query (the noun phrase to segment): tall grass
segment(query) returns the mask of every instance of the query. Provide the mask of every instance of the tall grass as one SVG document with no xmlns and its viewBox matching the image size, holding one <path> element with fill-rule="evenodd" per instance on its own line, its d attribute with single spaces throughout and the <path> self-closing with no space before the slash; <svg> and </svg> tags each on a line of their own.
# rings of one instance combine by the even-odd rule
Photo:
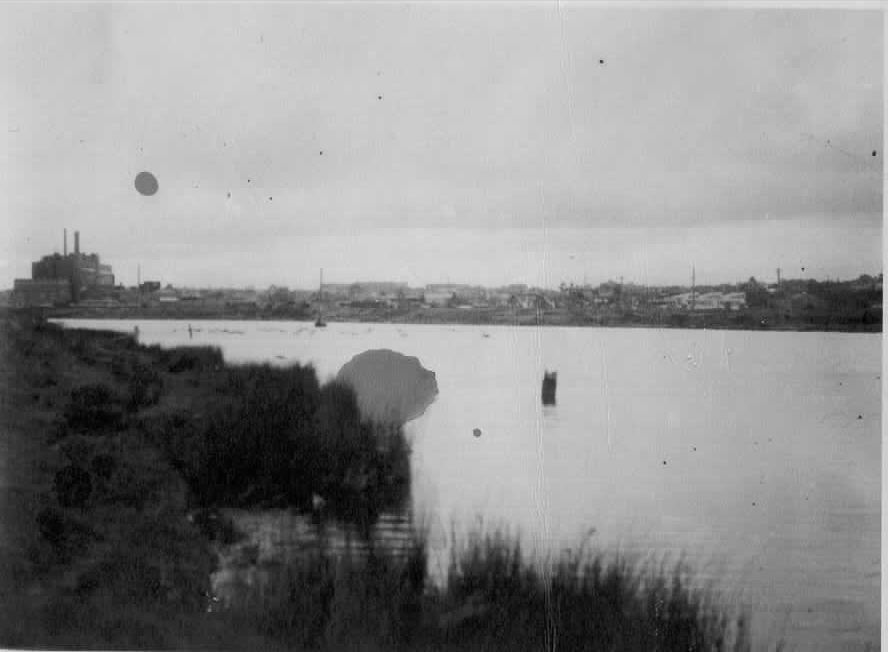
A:
<svg viewBox="0 0 888 652">
<path fill-rule="evenodd" d="M 409 493 L 409 447 L 401 426 L 363 420 L 352 388 L 335 382 L 320 385 L 313 367 L 296 365 L 284 369 L 267 365 L 223 366 L 205 381 L 212 388 L 209 399 L 201 402 L 202 414 L 198 419 L 185 413 L 160 415 L 149 427 L 152 435 L 187 481 L 199 503 L 204 506 L 245 506 L 268 504 L 308 507 L 314 494 L 323 498 L 327 511 L 351 522 L 371 522 L 380 510 L 402 504 Z"/>
<path fill-rule="evenodd" d="M 125 417 L 121 397 L 115 392 L 113 388 L 103 383 L 95 383 L 74 388 L 71 392 L 69 400 L 63 411 L 64 426 L 71 431 L 97 435 L 112 432 L 122 425 Z"/>
<path fill-rule="evenodd" d="M 183 346 L 164 348 L 154 345 L 148 349 L 155 355 L 156 359 L 172 373 L 180 373 L 188 371 L 204 371 L 221 369 L 224 365 L 224 359 L 220 348 L 213 346 Z"/>
<path fill-rule="evenodd" d="M 521 650 L 558 649 L 679 650 L 711 650 L 744 649 L 749 645 L 736 633 L 744 628 L 742 616 L 719 604 L 714 590 L 698 586 L 686 565 L 648 564 L 585 550 L 536 563 L 524 558 L 519 541 L 497 534 L 487 536 L 474 535 L 451 559 L 446 587 L 440 597 L 445 608 L 456 609 L 458 617 L 447 620 L 449 638 L 501 648 L 501 641 L 509 641 L 508 647 Z M 461 604 L 474 605 L 472 609 L 459 611 Z"/>
<path fill-rule="evenodd" d="M 589 552 L 536 563 L 523 556 L 519 540 L 497 535 L 471 537 L 451 558 L 446 581 L 442 586 L 434 586 L 426 576 L 428 549 L 422 537 L 404 554 L 395 555 L 371 548 L 366 556 L 347 554 L 337 558 L 320 551 L 268 574 L 268 581 L 244 588 L 228 609 L 231 615 L 258 628 L 266 636 L 306 649 L 433 650 L 534 650 L 742 651 L 750 648 L 743 615 L 723 605 L 714 589 L 698 588 L 690 571 L 682 565 L 632 563 L 626 558 L 608 559 L 604 554 Z"/>
</svg>

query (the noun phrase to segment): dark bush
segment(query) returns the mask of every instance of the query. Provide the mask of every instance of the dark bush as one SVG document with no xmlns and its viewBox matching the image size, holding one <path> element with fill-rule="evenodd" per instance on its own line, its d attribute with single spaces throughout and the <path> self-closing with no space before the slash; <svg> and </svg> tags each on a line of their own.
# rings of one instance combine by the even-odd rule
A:
<svg viewBox="0 0 888 652">
<path fill-rule="evenodd" d="M 156 404 L 159 400 L 163 387 L 162 377 L 154 368 L 141 362 L 135 353 L 125 351 L 115 353 L 111 362 L 112 373 L 119 379 L 126 383 L 128 392 L 127 409 L 134 411 L 141 407 L 146 407 Z"/>
<path fill-rule="evenodd" d="M 553 645 L 548 636 L 558 636 L 559 647 L 584 649 L 588 642 L 595 641 L 595 649 L 646 650 L 749 650 L 743 634 L 743 614 L 723 606 L 711 589 L 699 588 L 685 565 L 631 563 L 624 558 L 606 559 L 599 553 L 585 552 L 582 545 L 578 554 L 568 553 L 553 561 L 536 563 L 524 556 L 517 540 L 498 534 L 487 536 L 474 534 L 463 548 L 452 555 L 446 587 L 435 591 L 439 625 L 438 634 L 460 647 L 483 644 L 519 650 L 545 649 Z M 736 637 L 730 637 L 731 625 L 736 626 Z"/>
<path fill-rule="evenodd" d="M 116 552 L 82 575 L 79 581 L 77 589 L 80 594 L 88 594 L 99 588 L 109 589 L 117 601 L 156 606 L 163 601 L 164 584 L 161 570 L 157 562 L 153 562 L 141 555 L 134 557 L 129 553 Z"/>
<path fill-rule="evenodd" d="M 67 561 L 85 551 L 95 537 L 93 530 L 87 525 L 55 507 L 47 507 L 40 510 L 36 516 L 37 526 L 42 538 L 50 544 L 61 562 Z"/>
<path fill-rule="evenodd" d="M 60 504 L 65 507 L 82 507 L 88 501 L 93 489 L 90 473 L 77 466 L 70 465 L 63 468 L 56 473 L 54 479 L 54 491 Z"/>
<path fill-rule="evenodd" d="M 39 532 L 44 538 L 52 544 L 56 545 L 62 541 L 65 531 L 65 526 L 64 513 L 57 509 L 49 507 L 41 510 L 36 517 Z"/>
<path fill-rule="evenodd" d="M 318 400 L 317 380 L 313 370 L 299 367 L 276 369 L 266 366 L 248 366 L 228 369 L 218 388 L 225 399 L 203 424 L 191 473 L 192 485 L 206 504 L 223 503 L 247 503 L 279 497 L 293 497 L 304 491 L 309 496 L 313 467 L 311 444 L 313 420 Z"/>
<path fill-rule="evenodd" d="M 218 347 L 208 346 L 197 346 L 195 347 L 179 347 L 163 350 L 161 356 L 169 371 L 173 373 L 180 373 L 186 371 L 201 370 L 201 371 L 221 369 L 224 364 L 222 352 Z"/>
<path fill-rule="evenodd" d="M 104 384 L 99 383 L 79 387 L 72 390 L 69 402 L 63 413 L 66 425 L 71 429 L 99 434 L 120 427 L 123 422 L 124 413 L 119 398 L 111 388 Z"/>
<path fill-rule="evenodd" d="M 120 379 L 127 379 L 131 375 L 134 362 L 134 356 L 127 352 L 119 351 L 113 355 L 111 362 L 111 370 L 114 376 Z"/>
<path fill-rule="evenodd" d="M 109 454 L 103 453 L 95 455 L 91 461 L 90 465 L 92 473 L 96 475 L 100 479 L 106 481 L 110 479 L 117 466 L 117 461 L 115 457 Z"/>
<path fill-rule="evenodd" d="M 141 364 L 136 364 L 133 368 L 127 384 L 129 393 L 129 399 L 128 406 L 131 411 L 143 407 L 154 405 L 159 401 L 163 387 L 163 381 L 160 375 L 151 367 Z"/>
<path fill-rule="evenodd" d="M 146 503 L 156 497 L 159 489 L 159 478 L 149 473 L 147 468 L 141 467 L 134 467 L 129 464 L 118 464 L 113 474 L 105 486 L 101 500 L 107 504 L 115 504 L 132 508 L 139 511 L 143 509 Z"/>
<path fill-rule="evenodd" d="M 161 444 L 175 467 L 180 469 L 203 505 L 247 505 L 265 502 L 306 506 L 314 493 L 324 497 L 333 513 L 354 522 L 372 521 L 378 511 L 403 499 L 409 488 L 409 450 L 401 427 L 363 422 L 352 388 L 336 382 L 320 387 L 314 368 L 297 366 L 282 369 L 263 364 L 226 368 L 216 382 L 218 402 L 200 423 L 172 419 L 155 430 L 151 437 Z"/>
<path fill-rule="evenodd" d="M 194 513 L 192 517 L 193 523 L 206 538 L 210 541 L 218 542 L 224 545 L 230 545 L 242 539 L 244 535 L 237 530 L 232 521 L 217 510 L 213 509 L 202 509 Z"/>
<path fill-rule="evenodd" d="M 140 423 L 146 437 L 158 450 L 162 452 L 170 464 L 184 476 L 190 483 L 193 479 L 191 475 L 199 464 L 198 454 L 200 443 L 199 426 L 192 414 L 179 411 L 156 414 Z"/>
</svg>

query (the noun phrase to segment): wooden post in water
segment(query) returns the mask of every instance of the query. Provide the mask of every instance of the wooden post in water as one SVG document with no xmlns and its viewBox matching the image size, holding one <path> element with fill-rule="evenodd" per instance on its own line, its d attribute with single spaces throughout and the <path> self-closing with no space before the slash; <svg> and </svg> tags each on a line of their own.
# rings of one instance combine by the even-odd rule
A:
<svg viewBox="0 0 888 652">
<path fill-rule="evenodd" d="M 545 371 L 542 386 L 542 401 L 543 405 L 556 405 L 556 400 L 557 376 L 557 372 L 553 372 Z"/>
</svg>

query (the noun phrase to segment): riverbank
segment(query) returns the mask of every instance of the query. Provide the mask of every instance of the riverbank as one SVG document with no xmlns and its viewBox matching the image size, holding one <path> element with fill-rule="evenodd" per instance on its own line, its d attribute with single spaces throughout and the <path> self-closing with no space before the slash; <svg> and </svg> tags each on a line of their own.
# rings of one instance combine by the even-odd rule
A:
<svg viewBox="0 0 888 652">
<path fill-rule="evenodd" d="M 274 505 L 303 508 L 318 494 L 325 496 L 330 512 L 348 520 L 367 521 L 382 507 L 402 503 L 409 490 L 408 450 L 401 429 L 362 422 L 352 391 L 334 383 L 321 386 L 311 367 L 228 366 L 216 348 L 172 349 L 139 346 L 130 336 L 107 332 L 67 330 L 19 315 L 2 321 L 4 472 L 2 642 L 11 646 L 184 647 L 207 643 L 222 645 L 232 634 L 221 615 L 204 615 L 211 600 L 209 577 L 216 564 L 216 548 L 233 534 L 212 514 L 215 507 Z"/>
<path fill-rule="evenodd" d="M 144 419 L 172 408 L 177 399 L 176 382 L 158 384 L 171 376 L 151 369 L 150 353 L 118 335 L 69 332 L 24 318 L 0 320 L 0 352 L 2 359 L 0 430 L 6 455 L 2 491 L 3 546 L 0 552 L 0 647 L 75 648 L 193 647 L 200 644 L 225 645 L 228 640 L 249 646 L 254 637 L 236 632 L 220 618 L 206 618 L 209 578 L 217 560 L 211 535 L 193 521 L 193 499 L 182 475 L 144 434 Z M 123 360 L 146 365 L 127 381 L 111 368 Z"/>
<path fill-rule="evenodd" d="M 559 649 L 576 649 L 598 640 L 607 649 L 748 649 L 740 617 L 713 593 L 694 588 L 693 573 L 660 567 L 642 567 L 598 553 L 554 560 L 549 574 L 527 561 L 511 538 L 476 537 L 451 559 L 446 587 L 432 586 L 426 575 L 426 543 L 418 535 L 407 556 L 391 557 L 382 549 L 360 558 L 337 557 L 325 551 L 279 568 L 271 585 L 248 587 L 226 609 L 214 609 L 208 581 L 219 551 L 238 537 L 211 509 L 237 505 L 253 509 L 277 504 L 307 510 L 315 495 L 322 495 L 339 519 L 372 520 L 376 506 L 397 504 L 409 486 L 409 471 L 403 465 L 409 450 L 398 428 L 382 430 L 359 419 L 353 395 L 337 384 L 320 385 L 312 369 L 227 365 L 215 348 L 164 350 L 140 345 L 120 333 L 66 330 L 20 315 L 2 321 L 1 434 L 5 450 L 0 645 L 10 647 L 194 647 L 288 649 L 546 649 L 557 640 Z"/>
</svg>

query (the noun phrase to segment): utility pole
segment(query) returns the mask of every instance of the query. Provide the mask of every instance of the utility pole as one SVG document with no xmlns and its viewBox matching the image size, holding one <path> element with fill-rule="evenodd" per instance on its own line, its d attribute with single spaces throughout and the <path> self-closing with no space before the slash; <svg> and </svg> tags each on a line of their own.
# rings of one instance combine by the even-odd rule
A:
<svg viewBox="0 0 888 652">
<path fill-rule="evenodd" d="M 695 278 L 695 267 L 696 266 L 692 265 L 692 282 L 691 305 L 691 311 L 695 310 L 696 293 Z"/>
<path fill-rule="evenodd" d="M 778 287 L 780 286 L 781 282 L 781 269 L 779 266 L 776 271 L 777 273 L 777 283 Z"/>
</svg>

